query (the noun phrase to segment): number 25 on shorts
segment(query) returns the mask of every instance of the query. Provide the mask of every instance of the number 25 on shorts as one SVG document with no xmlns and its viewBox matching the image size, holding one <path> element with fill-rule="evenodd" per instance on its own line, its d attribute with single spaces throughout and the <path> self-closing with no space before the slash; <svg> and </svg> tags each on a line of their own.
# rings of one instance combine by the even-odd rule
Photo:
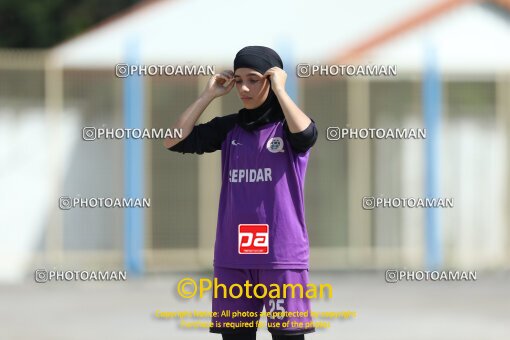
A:
<svg viewBox="0 0 510 340">
<path fill-rule="evenodd" d="M 271 299 L 267 302 L 269 303 L 270 309 L 269 313 L 275 313 L 275 317 L 273 317 L 273 319 L 275 318 L 280 319 L 280 320 L 284 318 L 285 311 L 284 304 L 284 299 Z"/>
</svg>

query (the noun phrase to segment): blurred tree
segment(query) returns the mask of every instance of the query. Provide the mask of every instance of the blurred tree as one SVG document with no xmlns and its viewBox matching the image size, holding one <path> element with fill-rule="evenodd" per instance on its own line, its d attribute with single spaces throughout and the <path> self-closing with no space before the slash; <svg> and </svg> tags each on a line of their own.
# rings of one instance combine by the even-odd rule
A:
<svg viewBox="0 0 510 340">
<path fill-rule="evenodd" d="M 43 48 L 50 47 L 91 27 L 106 18 L 140 1 L 137 0 L 77 0 L 73 1 L 57 0 L 0 0 L 0 47 L 13 48 Z"/>
</svg>

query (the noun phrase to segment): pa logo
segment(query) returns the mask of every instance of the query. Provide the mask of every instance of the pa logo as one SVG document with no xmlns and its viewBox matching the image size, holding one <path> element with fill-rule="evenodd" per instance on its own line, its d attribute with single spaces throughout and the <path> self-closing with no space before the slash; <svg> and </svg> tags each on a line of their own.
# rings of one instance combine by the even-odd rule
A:
<svg viewBox="0 0 510 340">
<path fill-rule="evenodd" d="M 284 146 L 283 139 L 279 137 L 274 137 L 269 139 L 266 145 L 267 150 L 273 153 L 284 152 L 283 148 Z"/>
</svg>

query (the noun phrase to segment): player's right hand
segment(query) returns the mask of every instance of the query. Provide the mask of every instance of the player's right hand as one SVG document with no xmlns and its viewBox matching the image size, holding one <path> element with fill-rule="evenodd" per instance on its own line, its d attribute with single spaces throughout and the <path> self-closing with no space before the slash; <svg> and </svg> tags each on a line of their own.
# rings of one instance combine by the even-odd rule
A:
<svg viewBox="0 0 510 340">
<path fill-rule="evenodd" d="M 228 70 L 221 73 L 213 75 L 209 80 L 206 86 L 205 91 L 212 95 L 214 98 L 219 97 L 225 95 L 230 92 L 235 84 L 233 77 L 234 71 Z"/>
</svg>

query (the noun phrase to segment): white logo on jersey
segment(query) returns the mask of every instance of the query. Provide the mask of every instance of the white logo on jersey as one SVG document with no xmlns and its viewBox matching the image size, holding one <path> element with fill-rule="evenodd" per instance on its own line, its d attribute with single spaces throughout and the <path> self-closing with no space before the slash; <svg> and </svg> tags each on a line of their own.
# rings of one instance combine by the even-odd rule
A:
<svg viewBox="0 0 510 340">
<path fill-rule="evenodd" d="M 237 140 L 232 140 L 231 144 L 235 146 L 242 145 L 242 144 L 236 141 Z"/>
<path fill-rule="evenodd" d="M 283 148 L 284 146 L 284 144 L 282 138 L 278 137 L 274 137 L 269 139 L 266 145 L 267 150 L 273 153 L 284 152 Z"/>
<path fill-rule="evenodd" d="M 234 183 L 239 183 L 268 182 L 272 181 L 271 168 L 260 168 L 256 169 L 229 169 L 229 182 Z"/>
</svg>

